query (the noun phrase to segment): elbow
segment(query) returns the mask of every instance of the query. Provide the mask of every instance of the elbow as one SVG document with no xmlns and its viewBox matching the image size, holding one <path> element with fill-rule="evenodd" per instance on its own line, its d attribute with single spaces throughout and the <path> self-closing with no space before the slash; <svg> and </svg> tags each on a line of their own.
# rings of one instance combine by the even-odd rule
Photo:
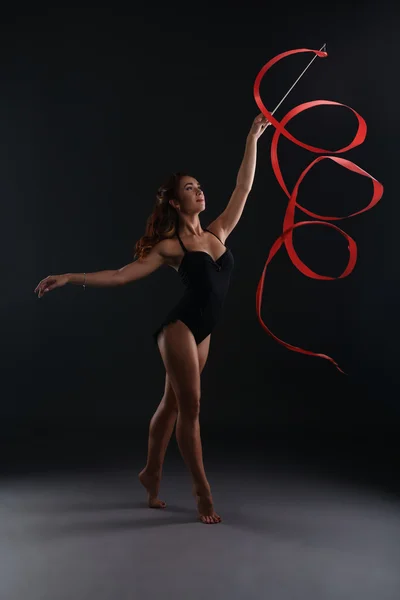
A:
<svg viewBox="0 0 400 600">
<path fill-rule="evenodd" d="M 247 195 L 250 193 L 252 186 L 249 184 L 245 182 L 237 181 L 236 188 L 238 190 L 244 194 Z"/>
<path fill-rule="evenodd" d="M 125 285 L 126 285 L 127 281 L 123 274 L 120 272 L 118 271 L 117 270 L 113 276 L 113 283 L 114 287 L 121 287 Z"/>
</svg>

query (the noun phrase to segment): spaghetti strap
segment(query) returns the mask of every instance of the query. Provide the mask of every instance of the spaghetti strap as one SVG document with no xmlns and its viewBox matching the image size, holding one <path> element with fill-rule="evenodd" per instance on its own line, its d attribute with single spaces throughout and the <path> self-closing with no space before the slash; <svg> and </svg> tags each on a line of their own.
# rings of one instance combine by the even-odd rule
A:
<svg viewBox="0 0 400 600">
<path fill-rule="evenodd" d="M 222 244 L 225 246 L 225 244 L 223 244 L 223 243 L 217 235 L 208 229 L 206 227 L 205 230 L 206 231 L 210 233 L 216 237 L 221 243 Z"/>
<path fill-rule="evenodd" d="M 187 250 L 182 241 L 179 235 L 178 231 L 177 230 L 176 234 L 180 244 L 185 254 L 187 253 Z"/>
</svg>

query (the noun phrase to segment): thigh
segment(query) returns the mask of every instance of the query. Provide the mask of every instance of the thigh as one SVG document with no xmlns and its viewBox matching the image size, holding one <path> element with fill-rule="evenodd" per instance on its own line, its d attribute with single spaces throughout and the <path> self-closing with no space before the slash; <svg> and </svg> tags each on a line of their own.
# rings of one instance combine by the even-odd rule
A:
<svg viewBox="0 0 400 600">
<path fill-rule="evenodd" d="M 183 409 L 182 402 L 190 402 L 195 403 L 200 400 L 200 379 L 199 356 L 198 349 L 193 334 L 185 324 L 179 320 L 165 328 L 158 338 L 158 345 L 167 374 L 166 385 L 170 385 L 174 392 L 178 405 L 179 410 Z"/>
<path fill-rule="evenodd" d="M 201 374 L 205 366 L 208 357 L 209 351 L 211 334 L 197 346 L 199 366 L 199 373 Z M 166 371 L 165 381 L 164 396 L 164 401 L 169 405 L 177 409 L 177 403 L 174 390 L 171 381 L 170 377 Z"/>
<path fill-rule="evenodd" d="M 210 345 L 211 334 L 210 334 L 197 346 L 198 352 L 199 367 L 200 373 L 202 372 L 205 366 L 208 357 Z"/>
</svg>

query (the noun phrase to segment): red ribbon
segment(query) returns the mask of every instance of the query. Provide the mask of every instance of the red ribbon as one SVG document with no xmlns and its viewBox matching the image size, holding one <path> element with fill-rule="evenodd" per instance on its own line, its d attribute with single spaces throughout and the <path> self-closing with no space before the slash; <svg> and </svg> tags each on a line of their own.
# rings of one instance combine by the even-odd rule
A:
<svg viewBox="0 0 400 600">
<path fill-rule="evenodd" d="M 352 162 L 348 160 L 334 156 L 322 156 L 315 159 L 301 174 L 291 194 L 286 187 L 279 164 L 277 149 L 280 136 L 283 135 L 298 146 L 319 154 L 329 152 L 335 154 L 346 152 L 363 143 L 366 137 L 367 127 L 365 120 L 351 107 L 334 101 L 322 100 L 308 102 L 297 106 L 287 113 L 281 122 L 277 121 L 265 106 L 261 98 L 259 90 L 262 79 L 268 70 L 278 61 L 290 55 L 305 52 L 312 52 L 321 57 L 326 57 L 328 53 L 320 51 L 307 49 L 296 49 L 279 54 L 268 62 L 259 72 L 254 83 L 254 94 L 255 100 L 260 110 L 275 128 L 271 146 L 271 161 L 273 170 L 281 187 L 289 199 L 284 219 L 282 235 L 276 240 L 271 249 L 258 284 L 256 295 L 256 309 L 259 322 L 266 332 L 288 349 L 308 355 L 321 357 L 333 363 L 339 371 L 343 372 L 335 361 L 328 355 L 307 350 L 285 342 L 272 333 L 261 318 L 262 299 L 266 269 L 280 247 L 284 244 L 291 260 L 299 271 L 310 278 L 322 280 L 332 280 L 347 277 L 353 270 L 357 260 L 357 246 L 354 240 L 340 228 L 326 221 L 334 221 L 352 217 L 367 211 L 377 204 L 383 194 L 383 186 L 371 175 Z M 371 179 L 373 186 L 373 192 L 372 199 L 366 207 L 349 215 L 342 217 L 317 215 L 297 203 L 298 189 L 304 178 L 314 165 L 325 159 L 329 159 L 351 171 Z M 352 142 L 344 148 L 334 151 L 325 150 L 301 142 L 285 129 L 286 124 L 294 117 L 304 111 L 319 105 L 343 106 L 350 109 L 358 120 L 358 130 Z M 293 247 L 293 230 L 304 225 L 319 225 L 332 228 L 336 230 L 348 240 L 349 258 L 346 268 L 339 277 L 331 277 L 314 273 L 300 258 Z M 319 220 L 294 223 L 296 207 L 308 215 Z"/>
</svg>

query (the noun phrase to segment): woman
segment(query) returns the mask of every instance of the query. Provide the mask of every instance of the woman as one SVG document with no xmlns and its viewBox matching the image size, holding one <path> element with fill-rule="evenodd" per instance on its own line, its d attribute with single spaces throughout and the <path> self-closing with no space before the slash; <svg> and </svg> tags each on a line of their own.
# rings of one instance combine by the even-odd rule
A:
<svg viewBox="0 0 400 600">
<path fill-rule="evenodd" d="M 199 421 L 200 399 L 200 376 L 208 356 L 211 332 L 220 317 L 234 263 L 231 251 L 225 245 L 225 241 L 239 221 L 254 180 L 258 139 L 270 123 L 262 114 L 256 117 L 248 134 L 244 156 L 238 173 L 236 187 L 224 211 L 204 230 L 200 224 L 199 215 L 205 208 L 205 197 L 200 185 L 193 177 L 182 174 L 173 174 L 167 184 L 159 189 L 156 206 L 147 223 L 146 234 L 136 243 L 135 261 L 119 269 L 90 273 L 72 273 L 45 277 L 35 289 L 40 299 L 46 293 L 67 283 L 103 287 L 123 285 L 149 275 L 165 263 L 180 273 L 187 290 L 181 300 L 154 334 L 166 369 L 165 390 L 161 402 L 150 423 L 147 464 L 138 477 L 147 491 L 148 503 L 151 508 L 165 508 L 166 504 L 158 498 L 158 494 L 165 452 L 176 422 L 176 437 L 181 454 L 192 476 L 194 494 L 196 498 L 200 520 L 208 524 L 221 522 L 221 518 L 214 510 L 210 486 L 207 479 L 203 463 Z"/>
</svg>

